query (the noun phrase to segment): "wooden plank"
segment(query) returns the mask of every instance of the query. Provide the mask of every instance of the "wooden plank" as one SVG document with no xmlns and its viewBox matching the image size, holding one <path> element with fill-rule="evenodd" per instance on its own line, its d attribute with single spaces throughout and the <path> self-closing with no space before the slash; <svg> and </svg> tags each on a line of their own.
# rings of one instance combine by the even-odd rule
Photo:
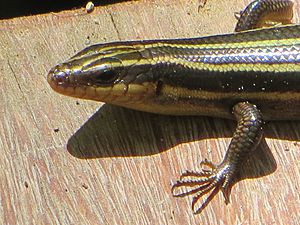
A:
<svg viewBox="0 0 300 225">
<path fill-rule="evenodd" d="M 92 14 L 86 14 L 83 10 L 79 10 L 0 21 L 0 120 L 0 147 L 3 153 L 0 157 L 1 197 L 0 224 L 7 224 L 213 224 L 300 224 L 298 216 L 300 179 L 299 122 L 277 122 L 266 125 L 266 140 L 269 148 L 264 144 L 255 155 L 256 163 L 248 163 L 244 172 L 246 178 L 259 177 L 261 179 L 250 179 L 239 182 L 233 187 L 230 205 L 225 206 L 222 194 L 217 195 L 211 203 L 200 215 L 194 216 L 190 207 L 191 198 L 173 198 L 170 191 L 171 184 L 175 182 L 181 172 L 187 169 L 196 169 L 202 159 L 207 158 L 216 162 L 220 161 L 229 142 L 235 125 L 230 121 L 200 117 L 177 117 L 154 115 L 62 96 L 52 91 L 46 81 L 46 74 L 52 66 L 63 61 L 86 46 L 94 43 L 121 40 L 187 37 L 229 32 L 233 30 L 235 23 L 233 13 L 242 9 L 249 1 L 228 0 L 224 1 L 208 0 L 206 6 L 198 11 L 198 1 L 180 0 L 141 0 L 96 8 Z"/>
</svg>

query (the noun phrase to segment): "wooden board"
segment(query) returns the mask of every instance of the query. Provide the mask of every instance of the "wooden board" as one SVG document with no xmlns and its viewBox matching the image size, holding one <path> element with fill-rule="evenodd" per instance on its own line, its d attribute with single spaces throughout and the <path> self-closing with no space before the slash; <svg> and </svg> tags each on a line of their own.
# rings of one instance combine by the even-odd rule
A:
<svg viewBox="0 0 300 225">
<path fill-rule="evenodd" d="M 229 143 L 235 124 L 230 121 L 201 117 L 179 117 L 163 116 L 139 112 L 99 103 L 75 99 L 59 95 L 51 90 L 46 79 L 47 73 L 52 66 L 69 58 L 76 52 L 93 43 L 122 40 L 189 37 L 231 32 L 235 25 L 234 12 L 240 11 L 250 1 L 226 0 L 208 0 L 206 5 L 198 11 L 199 0 L 140 0 L 99 7 L 91 14 L 86 14 L 84 10 L 79 10 L 0 21 L 0 148 L 2 152 L 0 159 L 0 224 L 299 224 L 300 191 L 300 122 L 279 122 L 266 124 L 266 142 L 247 165 L 244 172 L 246 178 L 260 177 L 240 181 L 232 188 L 231 203 L 226 206 L 222 194 L 218 194 L 207 208 L 199 215 L 193 215 L 190 205 L 191 198 L 174 198 L 170 192 L 171 186 L 185 169 L 197 169 L 202 159 L 207 158 L 217 162 L 221 160 Z"/>
</svg>

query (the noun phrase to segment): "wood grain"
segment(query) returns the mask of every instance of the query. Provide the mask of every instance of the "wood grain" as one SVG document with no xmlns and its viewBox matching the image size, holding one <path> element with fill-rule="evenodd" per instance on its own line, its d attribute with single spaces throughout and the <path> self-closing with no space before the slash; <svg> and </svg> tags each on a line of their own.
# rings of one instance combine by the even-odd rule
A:
<svg viewBox="0 0 300 225">
<path fill-rule="evenodd" d="M 201 117 L 171 117 L 138 112 L 118 107 L 61 96 L 51 90 L 46 80 L 46 74 L 52 66 L 65 60 L 81 49 L 93 43 L 123 40 L 162 38 L 189 37 L 231 32 L 236 24 L 233 13 L 241 10 L 250 1 L 226 0 L 208 0 L 205 6 L 198 11 L 199 0 L 141 0 L 99 7 L 91 14 L 86 14 L 84 9 L 0 21 L 0 148 L 2 152 L 0 159 L 0 224 L 299 224 L 300 191 L 300 122 L 279 122 L 266 124 L 266 141 L 246 165 L 242 178 L 232 189 L 231 203 L 226 206 L 222 195 L 218 194 L 208 207 L 199 215 L 193 215 L 190 205 L 191 198 L 173 198 L 170 191 L 172 185 L 183 170 L 199 168 L 199 162 L 206 157 L 216 162 L 220 161 L 230 140 L 235 124 L 230 121 Z M 297 0 L 296 9 L 300 5 Z"/>
</svg>

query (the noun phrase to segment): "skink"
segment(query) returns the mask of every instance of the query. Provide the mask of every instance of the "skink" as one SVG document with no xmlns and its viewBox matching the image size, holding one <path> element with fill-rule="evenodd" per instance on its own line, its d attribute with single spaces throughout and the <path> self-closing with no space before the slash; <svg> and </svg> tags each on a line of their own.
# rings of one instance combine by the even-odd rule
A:
<svg viewBox="0 0 300 225">
<path fill-rule="evenodd" d="M 283 24 L 290 23 L 292 16 L 292 2 L 288 0 L 255 0 L 241 13 L 234 33 L 222 35 L 195 38 L 117 42 L 93 45 L 83 50 L 67 61 L 52 68 L 48 75 L 48 82 L 55 91 L 65 95 L 104 102 L 138 110 L 161 114 L 176 115 L 201 115 L 233 119 L 237 120 L 237 127 L 222 163 L 216 165 L 211 162 L 205 161 L 201 165 L 211 168 L 196 172 L 188 171 L 182 174 L 179 181 L 175 183 L 172 189 L 174 196 L 194 195 L 192 206 L 194 213 L 200 213 L 219 191 L 223 192 L 226 203 L 229 202 L 230 186 L 247 157 L 259 144 L 262 136 L 263 120 L 291 120 L 300 118 L 300 25 L 285 25 L 268 28 L 259 28 L 268 25 L 270 21 Z M 202 204 L 199 200 L 205 194 L 209 195 Z"/>
</svg>

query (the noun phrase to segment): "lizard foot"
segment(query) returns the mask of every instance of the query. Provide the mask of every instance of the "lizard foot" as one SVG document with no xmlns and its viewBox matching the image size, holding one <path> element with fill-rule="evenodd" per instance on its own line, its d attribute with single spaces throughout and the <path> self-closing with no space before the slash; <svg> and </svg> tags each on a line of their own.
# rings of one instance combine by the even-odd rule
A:
<svg viewBox="0 0 300 225">
<path fill-rule="evenodd" d="M 225 199 L 225 204 L 229 203 L 230 192 L 232 185 L 231 185 L 235 172 L 234 168 L 229 165 L 225 163 L 221 163 L 220 165 L 216 166 L 211 162 L 206 160 L 201 162 L 202 169 L 200 172 L 188 171 L 184 172 L 180 177 L 180 180 L 173 185 L 172 190 L 173 196 L 178 197 L 182 197 L 190 195 L 194 195 L 192 202 L 192 208 L 194 213 L 197 214 L 201 212 L 209 203 L 217 193 L 221 190 Z M 208 196 L 202 204 L 199 201 L 200 198 L 210 192 Z M 205 166 L 211 169 L 205 169 L 204 166 Z"/>
</svg>

